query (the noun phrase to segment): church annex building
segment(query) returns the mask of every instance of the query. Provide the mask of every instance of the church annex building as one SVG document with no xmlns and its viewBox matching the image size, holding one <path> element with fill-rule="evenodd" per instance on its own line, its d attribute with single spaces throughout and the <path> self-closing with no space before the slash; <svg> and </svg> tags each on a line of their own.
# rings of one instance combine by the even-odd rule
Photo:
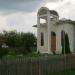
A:
<svg viewBox="0 0 75 75">
<path fill-rule="evenodd" d="M 49 9 L 45 7 L 41 7 L 38 11 L 37 16 L 37 25 L 34 25 L 34 27 L 37 27 L 37 51 L 41 53 L 56 54 L 61 54 L 65 52 L 66 52 L 67 49 L 68 51 L 69 52 L 74 53 L 75 51 L 75 21 L 70 20 L 66 19 L 59 19 L 59 14 L 54 10 L 49 10 Z"/>
</svg>

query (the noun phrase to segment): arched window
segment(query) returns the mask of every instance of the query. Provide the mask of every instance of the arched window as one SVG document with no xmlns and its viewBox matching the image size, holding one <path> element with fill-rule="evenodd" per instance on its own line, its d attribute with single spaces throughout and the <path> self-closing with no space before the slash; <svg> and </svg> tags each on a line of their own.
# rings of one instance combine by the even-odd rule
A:
<svg viewBox="0 0 75 75">
<path fill-rule="evenodd" d="M 52 37 L 53 36 L 56 36 L 56 33 L 55 32 L 51 32 Z"/>
<path fill-rule="evenodd" d="M 41 34 L 41 46 L 44 46 L 44 35 L 42 31 Z"/>
<path fill-rule="evenodd" d="M 65 44 L 64 43 L 65 35 L 65 33 L 62 29 L 61 34 L 61 45 Z"/>
<path fill-rule="evenodd" d="M 55 53 L 56 49 L 56 33 L 52 31 L 51 34 L 51 49 L 53 53 L 53 54 L 57 54 Z"/>
</svg>

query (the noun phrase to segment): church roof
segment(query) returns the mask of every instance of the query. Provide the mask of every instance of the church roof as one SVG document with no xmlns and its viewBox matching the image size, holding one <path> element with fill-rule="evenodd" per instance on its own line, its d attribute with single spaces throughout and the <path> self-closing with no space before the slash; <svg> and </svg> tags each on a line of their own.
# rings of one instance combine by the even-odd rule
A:
<svg viewBox="0 0 75 75">
<path fill-rule="evenodd" d="M 62 24 L 67 23 L 75 25 L 75 21 L 69 20 L 70 19 L 67 19 L 63 20 L 58 20 L 60 21 L 56 22 L 57 26 L 58 24 Z M 37 25 L 33 25 L 33 27 L 37 27 Z"/>
<path fill-rule="evenodd" d="M 59 24 L 67 23 L 75 25 L 75 21 L 73 21 L 69 19 L 64 19 L 66 20 L 60 20 L 56 23 Z"/>
</svg>

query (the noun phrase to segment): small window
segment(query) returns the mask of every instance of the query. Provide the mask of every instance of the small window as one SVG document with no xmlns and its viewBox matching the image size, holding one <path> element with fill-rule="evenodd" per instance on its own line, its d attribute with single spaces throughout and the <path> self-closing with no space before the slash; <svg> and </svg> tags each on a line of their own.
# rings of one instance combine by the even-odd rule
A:
<svg viewBox="0 0 75 75">
<path fill-rule="evenodd" d="M 44 46 L 44 35 L 45 34 L 41 33 L 41 46 Z"/>
</svg>

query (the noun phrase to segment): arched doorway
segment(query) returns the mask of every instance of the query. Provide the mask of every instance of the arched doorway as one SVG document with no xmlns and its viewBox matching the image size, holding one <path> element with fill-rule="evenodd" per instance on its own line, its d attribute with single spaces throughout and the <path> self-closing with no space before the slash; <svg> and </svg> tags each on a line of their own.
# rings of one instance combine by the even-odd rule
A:
<svg viewBox="0 0 75 75">
<path fill-rule="evenodd" d="M 54 54 L 55 54 L 56 48 L 56 33 L 55 32 L 51 32 L 51 49 L 53 53 Z"/>
</svg>

